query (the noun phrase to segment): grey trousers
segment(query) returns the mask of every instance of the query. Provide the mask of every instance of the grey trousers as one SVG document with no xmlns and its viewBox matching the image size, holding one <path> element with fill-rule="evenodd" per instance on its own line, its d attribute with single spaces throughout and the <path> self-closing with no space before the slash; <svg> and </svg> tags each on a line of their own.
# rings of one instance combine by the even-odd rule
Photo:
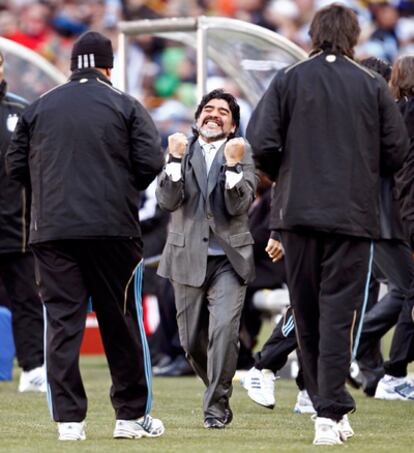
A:
<svg viewBox="0 0 414 453">
<path fill-rule="evenodd" d="M 205 392 L 203 408 L 205 418 L 211 417 L 223 420 L 225 410 L 228 406 L 232 390 L 232 379 L 236 370 L 239 347 L 239 326 L 241 313 L 245 296 L 246 288 L 225 256 L 208 257 L 207 274 L 202 287 L 193 287 L 172 282 L 174 289 L 180 340 L 189 361 L 198 375 L 203 381 L 207 388 Z"/>
</svg>

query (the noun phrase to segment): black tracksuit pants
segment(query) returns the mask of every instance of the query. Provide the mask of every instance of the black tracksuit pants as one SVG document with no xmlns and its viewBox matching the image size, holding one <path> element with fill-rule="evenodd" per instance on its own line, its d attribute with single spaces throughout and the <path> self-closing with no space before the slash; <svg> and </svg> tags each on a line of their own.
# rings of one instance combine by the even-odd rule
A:
<svg viewBox="0 0 414 453">
<path fill-rule="evenodd" d="M 349 370 L 351 358 L 353 329 L 355 324 L 358 309 L 363 302 L 365 294 L 368 290 L 372 246 L 370 240 L 347 236 L 314 232 L 304 232 L 282 231 L 282 242 L 285 249 L 285 261 L 288 285 L 295 318 L 295 323 L 302 363 L 306 388 L 311 398 L 318 416 L 339 420 L 345 414 L 355 409 L 355 402 L 344 386 Z"/>
<path fill-rule="evenodd" d="M 84 332 L 88 303 L 90 296 L 99 325 L 112 379 L 110 395 L 117 419 L 135 419 L 149 412 L 151 401 L 151 364 L 142 320 L 141 291 L 142 245 L 140 241 L 132 239 L 87 239 L 81 240 L 64 240 L 41 243 L 33 245 L 41 296 L 46 308 L 46 360 L 50 408 L 54 420 L 58 422 L 80 422 L 85 418 L 87 410 L 87 400 L 79 369 L 79 353 Z"/>
<path fill-rule="evenodd" d="M 34 260 L 31 253 L 9 253 L 7 254 L 0 254 L 0 277 L 6 290 L 7 295 L 10 301 L 10 307 L 12 314 L 13 333 L 16 350 L 16 354 L 19 366 L 25 371 L 29 371 L 42 365 L 44 361 L 43 341 L 44 343 L 43 313 L 43 309 L 36 285 L 34 270 Z"/>
<path fill-rule="evenodd" d="M 366 346 L 379 339 L 392 327 L 397 323 L 390 351 L 390 360 L 384 363 L 384 373 L 397 377 L 406 377 L 408 363 L 414 359 L 414 321 L 413 317 L 414 297 L 414 265 L 409 244 L 401 240 L 380 240 L 375 243 L 374 268 L 374 274 L 378 276 L 383 275 L 388 280 L 390 291 L 368 313 L 364 320 L 358 357 L 364 354 Z"/>
</svg>

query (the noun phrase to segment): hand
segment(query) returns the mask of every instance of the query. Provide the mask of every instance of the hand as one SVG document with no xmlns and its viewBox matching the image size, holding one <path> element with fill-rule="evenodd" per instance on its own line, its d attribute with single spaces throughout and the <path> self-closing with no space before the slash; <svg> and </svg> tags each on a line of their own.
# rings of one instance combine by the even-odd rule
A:
<svg viewBox="0 0 414 453">
<path fill-rule="evenodd" d="M 188 144 L 188 140 L 186 136 L 182 133 L 177 133 L 170 135 L 168 138 L 168 150 L 171 155 L 176 158 L 182 158 L 184 155 L 186 151 Z"/>
<path fill-rule="evenodd" d="M 278 241 L 274 239 L 270 238 L 267 245 L 265 249 L 269 256 L 272 260 L 272 262 L 276 262 L 283 258 L 284 254 L 283 246 L 282 246 L 281 242 Z"/>
<path fill-rule="evenodd" d="M 225 146 L 224 153 L 226 160 L 226 166 L 232 166 L 236 164 L 242 160 L 244 156 L 245 147 L 245 143 L 243 138 L 233 138 L 227 142 Z"/>
</svg>

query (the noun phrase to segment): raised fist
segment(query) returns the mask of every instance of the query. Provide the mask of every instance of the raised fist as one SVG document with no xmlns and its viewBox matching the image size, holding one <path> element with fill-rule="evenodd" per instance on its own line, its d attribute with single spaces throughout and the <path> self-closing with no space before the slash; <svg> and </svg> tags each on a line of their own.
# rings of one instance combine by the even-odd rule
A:
<svg viewBox="0 0 414 453">
<path fill-rule="evenodd" d="M 168 150 L 171 155 L 176 158 L 182 158 L 185 153 L 188 144 L 188 140 L 186 136 L 182 133 L 174 133 L 168 137 Z"/>
<path fill-rule="evenodd" d="M 230 166 L 235 165 L 243 159 L 244 155 L 245 147 L 245 143 L 243 138 L 233 138 L 227 142 L 225 146 L 224 153 L 226 160 L 226 164 Z"/>
</svg>

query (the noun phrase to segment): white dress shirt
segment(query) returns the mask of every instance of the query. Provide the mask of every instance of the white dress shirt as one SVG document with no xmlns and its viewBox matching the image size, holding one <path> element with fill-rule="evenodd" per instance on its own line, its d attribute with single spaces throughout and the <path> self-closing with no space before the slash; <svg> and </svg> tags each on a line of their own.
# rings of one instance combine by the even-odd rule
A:
<svg viewBox="0 0 414 453">
<path fill-rule="evenodd" d="M 217 152 L 220 147 L 224 144 L 227 139 L 223 139 L 208 143 L 204 141 L 200 136 L 198 140 L 202 150 L 206 162 L 207 176 L 208 174 Z M 166 165 L 165 171 L 174 183 L 181 179 L 181 164 L 178 162 L 171 162 Z M 229 189 L 233 188 L 243 177 L 243 172 L 237 173 L 229 171 L 226 171 L 226 188 Z"/>
</svg>

